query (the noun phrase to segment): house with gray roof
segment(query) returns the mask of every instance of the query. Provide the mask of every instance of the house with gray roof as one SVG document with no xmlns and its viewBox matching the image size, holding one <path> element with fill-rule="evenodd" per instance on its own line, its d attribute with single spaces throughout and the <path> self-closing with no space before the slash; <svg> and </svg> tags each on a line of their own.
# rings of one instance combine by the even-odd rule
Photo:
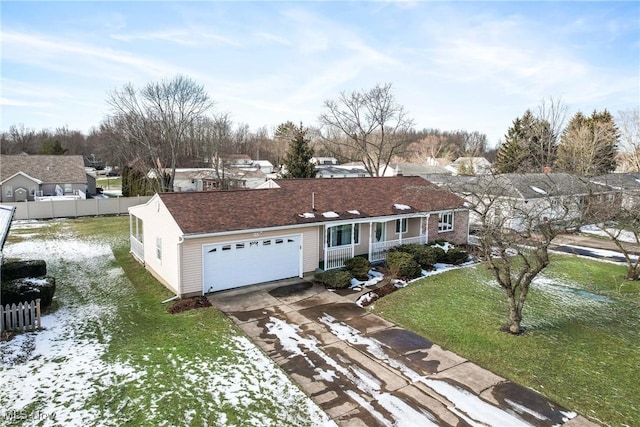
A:
<svg viewBox="0 0 640 427">
<path fill-rule="evenodd" d="M 428 179 L 433 176 L 441 174 L 452 175 L 451 171 L 444 167 L 439 165 L 434 165 L 414 163 L 391 163 L 384 167 L 380 167 L 380 176 L 419 176 Z"/>
<path fill-rule="evenodd" d="M 504 219 L 505 228 L 520 231 L 526 227 L 523 221 L 532 218 L 538 222 L 561 222 L 570 223 L 580 218 L 588 204 L 607 204 L 620 203 L 619 191 L 601 183 L 594 182 L 587 178 L 565 173 L 530 173 L 471 176 L 449 176 L 439 184 L 463 197 L 475 206 L 490 207 L 492 216 Z M 479 217 L 472 213 L 470 219 L 471 225 L 478 224 Z"/>
<path fill-rule="evenodd" d="M 42 155 L 0 155 L 0 202 L 9 202 L 32 201 L 39 197 L 54 196 L 52 197 L 74 196 L 78 198 L 85 198 L 96 194 L 96 183 L 95 178 L 87 173 L 84 166 L 84 160 L 82 156 Z"/>
<path fill-rule="evenodd" d="M 638 206 L 640 197 L 640 173 L 612 173 L 608 174 L 589 178 L 592 183 L 606 186 L 620 193 L 621 201 L 623 206 L 628 208 Z"/>
</svg>

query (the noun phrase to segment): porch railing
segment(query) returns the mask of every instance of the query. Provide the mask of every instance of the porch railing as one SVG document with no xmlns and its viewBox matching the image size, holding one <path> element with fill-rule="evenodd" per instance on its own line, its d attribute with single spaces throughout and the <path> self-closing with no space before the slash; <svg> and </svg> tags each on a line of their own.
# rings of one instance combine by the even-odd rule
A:
<svg viewBox="0 0 640 427">
<path fill-rule="evenodd" d="M 144 263 L 144 247 L 142 243 L 133 236 L 130 236 L 130 251 L 140 262 Z"/>
<path fill-rule="evenodd" d="M 346 246 L 343 246 L 331 248 L 327 248 L 325 252 L 324 269 L 327 270 L 343 267 L 346 260 L 354 257 L 354 248 L 351 244 Z"/>
<path fill-rule="evenodd" d="M 369 260 L 371 262 L 377 262 L 386 260 L 386 257 L 389 249 L 390 249 L 401 244 L 426 244 L 426 236 L 422 235 L 424 236 L 419 236 L 394 240 L 372 243 L 370 251 Z"/>
</svg>

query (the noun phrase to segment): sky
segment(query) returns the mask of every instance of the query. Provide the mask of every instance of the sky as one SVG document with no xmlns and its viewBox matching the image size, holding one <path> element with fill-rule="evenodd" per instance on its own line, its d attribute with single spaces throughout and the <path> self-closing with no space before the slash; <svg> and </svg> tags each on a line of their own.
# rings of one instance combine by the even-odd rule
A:
<svg viewBox="0 0 640 427">
<path fill-rule="evenodd" d="M 396 101 L 405 108 L 418 130 L 429 129 L 478 131 L 487 135 L 490 147 L 498 143 L 516 117 L 552 98 L 566 104 L 570 113 L 608 109 L 612 114 L 640 107 L 640 2 L 477 1 L 223 1 L 174 2 L 170 1 L 111 1 L 36 2 L 1 1 L 0 131 L 19 124 L 35 129 L 65 127 L 87 133 L 109 115 L 108 95 L 129 82 L 137 88 L 184 74 L 203 86 L 215 104 L 215 113 L 228 113 L 235 123 L 248 124 L 252 131 L 264 126 L 271 131 L 286 120 L 316 127 L 325 101 L 339 98 L 341 93 L 371 89 L 377 84 L 391 83 Z"/>
</svg>

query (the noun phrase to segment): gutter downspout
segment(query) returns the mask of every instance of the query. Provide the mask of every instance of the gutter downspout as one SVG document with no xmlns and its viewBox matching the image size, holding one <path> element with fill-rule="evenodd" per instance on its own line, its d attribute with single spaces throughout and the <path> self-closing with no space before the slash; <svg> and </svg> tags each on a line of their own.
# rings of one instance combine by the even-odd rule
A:
<svg viewBox="0 0 640 427">
<path fill-rule="evenodd" d="M 176 300 L 180 299 L 182 294 L 182 262 L 183 246 L 184 240 L 183 236 L 179 236 L 177 248 L 178 264 L 178 291 L 176 295 L 165 300 L 161 303 L 164 304 Z"/>
<path fill-rule="evenodd" d="M 180 234 L 177 247 L 178 257 L 178 298 L 181 298 L 183 294 L 182 287 L 182 279 L 183 273 L 182 275 L 183 259 L 183 249 L 184 237 Z"/>
</svg>

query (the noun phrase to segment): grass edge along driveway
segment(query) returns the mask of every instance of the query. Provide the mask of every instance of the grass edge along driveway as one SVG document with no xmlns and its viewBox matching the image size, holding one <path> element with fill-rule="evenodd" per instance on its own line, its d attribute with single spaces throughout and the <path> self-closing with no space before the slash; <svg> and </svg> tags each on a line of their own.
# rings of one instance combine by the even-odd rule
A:
<svg viewBox="0 0 640 427">
<path fill-rule="evenodd" d="M 513 336 L 499 331 L 508 314 L 505 293 L 495 285 L 487 269 L 480 265 L 426 278 L 377 301 L 372 311 L 508 379 L 533 389 L 562 405 L 578 412 L 596 422 L 609 425 L 640 425 L 640 384 L 637 380 L 637 369 L 640 364 L 640 296 L 640 283 L 625 281 L 624 267 L 570 256 L 554 255 L 550 266 L 534 283 L 525 307 L 523 326 L 528 330 L 524 336 Z"/>
<path fill-rule="evenodd" d="M 281 369 L 252 344 L 227 318 L 214 308 L 199 309 L 171 316 L 161 302 L 172 295 L 128 254 L 128 217 L 110 217 L 35 222 L 17 224 L 4 251 L 13 256 L 47 259 L 49 274 L 57 278 L 57 309 L 42 320 L 47 330 L 17 336 L 14 340 L 1 344 L 0 374 L 6 387 L 0 390 L 0 405 L 4 425 L 82 425 L 323 425 L 329 418 L 288 379 Z M 15 389 L 24 391 L 16 398 Z"/>
</svg>

